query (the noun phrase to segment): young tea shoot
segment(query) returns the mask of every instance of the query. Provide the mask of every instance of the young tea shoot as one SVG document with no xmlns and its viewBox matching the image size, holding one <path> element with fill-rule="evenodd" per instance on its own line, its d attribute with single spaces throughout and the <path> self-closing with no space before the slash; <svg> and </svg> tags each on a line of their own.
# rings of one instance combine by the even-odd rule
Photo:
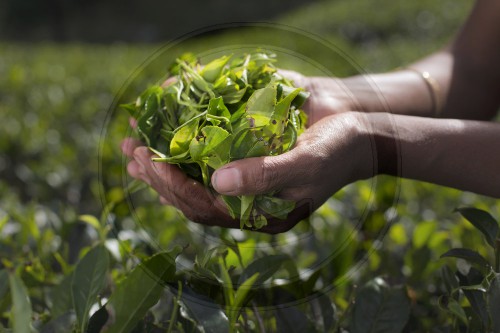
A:
<svg viewBox="0 0 500 333">
<path fill-rule="evenodd" d="M 212 190 L 211 176 L 215 170 L 232 161 L 245 158 L 278 155 L 292 149 L 298 137 L 304 130 L 307 118 L 301 108 L 309 93 L 293 85 L 291 81 L 280 75 L 275 66 L 276 56 L 269 52 L 257 51 L 239 56 L 225 55 L 202 66 L 194 54 L 184 54 L 169 68 L 169 74 L 176 79 L 169 80 L 170 84 L 159 84 L 150 87 L 141 94 L 134 103 L 122 105 L 137 121 L 136 130 L 143 141 L 156 155 L 154 161 L 176 164 L 189 176 L 199 181 Z M 269 217 L 284 219 L 296 207 L 294 202 L 276 197 L 274 192 L 262 195 L 222 196 L 232 218 L 240 220 L 240 227 L 259 229 L 266 225 Z"/>
</svg>

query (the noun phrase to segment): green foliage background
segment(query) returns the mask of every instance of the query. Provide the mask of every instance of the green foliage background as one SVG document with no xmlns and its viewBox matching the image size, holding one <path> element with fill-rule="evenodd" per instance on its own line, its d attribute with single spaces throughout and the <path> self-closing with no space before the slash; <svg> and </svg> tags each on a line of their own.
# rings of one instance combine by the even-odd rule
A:
<svg viewBox="0 0 500 333">
<path fill-rule="evenodd" d="M 222 239 L 237 238 L 242 258 L 238 259 L 235 251 L 228 251 L 224 265 L 235 267 L 230 278 L 237 279 L 251 262 L 272 255 L 288 255 L 292 258 L 301 280 L 319 270 L 315 289 L 321 291 L 334 306 L 337 326 L 355 329 L 351 322 L 351 302 L 359 286 L 381 275 L 391 286 L 404 285 L 412 307 L 404 331 L 419 332 L 448 327 L 455 321 L 437 308 L 437 298 L 447 291 L 441 277 L 442 265 L 452 263 L 438 257 L 452 247 L 469 247 L 488 257 L 484 239 L 452 209 L 463 206 L 473 206 L 487 210 L 496 217 L 500 216 L 500 204 L 498 200 L 417 182 L 379 177 L 376 184 L 377 194 L 372 192 L 373 181 L 359 182 L 341 191 L 307 221 L 285 234 L 274 236 L 201 227 L 185 220 L 172 208 L 159 206 L 154 193 L 145 189 L 131 196 L 124 186 L 128 181 L 124 172 L 125 161 L 119 150 L 119 141 L 129 132 L 126 113 L 109 112 L 117 95 L 124 99 L 144 89 L 166 67 L 140 66 L 162 45 L 118 44 L 107 45 L 30 43 L 0 43 L 0 226 L 0 332 L 6 326 L 23 333 L 18 323 L 23 320 L 42 331 L 66 321 L 73 323 L 71 300 L 66 299 L 72 284 L 71 273 L 92 245 L 103 244 L 109 253 L 108 280 L 97 292 L 102 306 L 116 288 L 116 282 L 126 278 L 138 261 L 162 250 L 173 250 L 177 244 L 185 248 L 177 258 L 177 266 L 187 271 L 210 248 L 220 249 Z M 336 0 L 318 2 L 281 15 L 276 22 L 316 34 L 341 49 L 367 72 L 387 71 L 417 59 L 441 47 L 456 31 L 472 4 L 470 0 L 448 0 L 409 2 Z M 214 41 L 233 43 L 242 37 L 229 32 L 189 40 L 183 47 L 198 50 L 209 49 Z M 270 332 L 277 326 L 274 312 L 263 310 L 263 316 Z M 277 270 L 270 280 L 299 278 L 286 270 Z M 31 301 L 28 305 L 16 300 L 24 289 L 18 285 L 24 285 Z M 168 300 L 175 299 L 176 295 L 166 293 L 165 312 L 174 313 Z M 32 314 L 23 319 L 15 316 L 24 308 L 32 308 Z M 354 74 L 350 68 L 338 68 L 336 74 L 343 76 Z M 330 54 L 314 54 L 320 62 L 328 62 Z M 309 69 L 292 63 L 294 69 L 308 74 Z M 138 331 L 153 320 L 141 318 Z M 397 205 L 392 204 L 395 190 L 398 194 Z M 8 277 L 9 272 L 11 291 L 6 288 Z M 156 311 L 153 318 L 165 318 Z"/>
</svg>

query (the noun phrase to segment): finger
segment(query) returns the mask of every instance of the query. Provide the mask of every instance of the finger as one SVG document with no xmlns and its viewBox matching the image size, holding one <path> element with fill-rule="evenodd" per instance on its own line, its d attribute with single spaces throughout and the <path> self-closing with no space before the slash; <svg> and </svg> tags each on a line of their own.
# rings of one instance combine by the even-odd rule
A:
<svg viewBox="0 0 500 333">
<path fill-rule="evenodd" d="M 122 140 L 121 145 L 121 149 L 123 153 L 124 154 L 129 157 L 133 157 L 133 153 L 136 148 L 142 145 L 141 141 L 136 139 L 130 138 L 126 138 Z"/>
<path fill-rule="evenodd" d="M 215 171 L 212 177 L 212 184 L 218 193 L 228 195 L 242 195 L 263 194 L 278 191 L 288 186 L 293 186 L 293 182 L 303 170 L 308 170 L 308 166 L 303 166 L 299 158 L 300 152 L 297 148 L 281 155 L 250 158 L 232 162 L 221 168 Z"/>
<path fill-rule="evenodd" d="M 150 182 L 148 178 L 144 176 L 145 174 L 143 167 L 134 160 L 133 160 L 128 163 L 127 167 L 127 171 L 131 177 L 135 178 L 136 179 L 141 180 L 149 184 Z"/>
<path fill-rule="evenodd" d="M 226 221 L 228 216 L 227 209 L 221 209 L 216 203 L 215 197 L 208 189 L 198 182 L 188 177 L 176 166 L 161 162 L 152 162 L 151 159 L 152 154 L 144 147 L 139 147 L 134 152 L 134 158 L 144 169 L 145 175 L 150 185 L 167 201 L 181 210 L 189 219 L 194 221 L 212 225 L 222 225 L 220 220 Z"/>
<path fill-rule="evenodd" d="M 161 204 L 166 205 L 172 205 L 172 204 L 169 200 L 162 196 L 161 195 L 159 200 Z"/>
<path fill-rule="evenodd" d="M 176 82 L 177 82 L 177 78 L 175 77 L 169 77 L 166 81 L 165 80 L 161 86 L 164 88 Z"/>
<path fill-rule="evenodd" d="M 279 74 L 285 78 L 290 80 L 294 82 L 294 84 L 300 86 L 303 84 L 304 76 L 301 74 L 295 71 L 283 69 L 278 69 L 278 74 Z"/>
<path fill-rule="evenodd" d="M 129 119 L 129 124 L 134 130 L 137 126 L 137 120 L 135 118 L 131 117 Z"/>
</svg>

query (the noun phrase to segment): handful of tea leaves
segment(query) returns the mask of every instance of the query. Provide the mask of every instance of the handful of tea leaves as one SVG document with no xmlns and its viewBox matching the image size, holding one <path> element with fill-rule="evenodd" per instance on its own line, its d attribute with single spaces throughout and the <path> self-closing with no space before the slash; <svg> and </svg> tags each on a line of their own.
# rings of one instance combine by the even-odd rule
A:
<svg viewBox="0 0 500 333">
<path fill-rule="evenodd" d="M 155 85 L 143 92 L 134 103 L 122 105 L 137 121 L 136 129 L 143 141 L 157 156 L 152 160 L 176 164 L 191 177 L 211 188 L 211 175 L 215 170 L 232 161 L 250 157 L 276 155 L 290 150 L 305 127 L 306 116 L 300 108 L 309 95 L 301 88 L 295 88 L 290 81 L 280 75 L 273 64 L 276 60 L 275 55 L 260 51 L 240 56 L 223 56 L 202 66 L 194 55 L 186 54 L 177 59 L 168 72 L 176 79 L 167 86 Z M 222 196 L 232 217 L 240 219 L 240 227 L 246 226 L 259 229 L 268 223 L 265 215 L 285 219 L 295 206 L 294 202 L 274 197 L 272 192 L 265 195 Z"/>
</svg>

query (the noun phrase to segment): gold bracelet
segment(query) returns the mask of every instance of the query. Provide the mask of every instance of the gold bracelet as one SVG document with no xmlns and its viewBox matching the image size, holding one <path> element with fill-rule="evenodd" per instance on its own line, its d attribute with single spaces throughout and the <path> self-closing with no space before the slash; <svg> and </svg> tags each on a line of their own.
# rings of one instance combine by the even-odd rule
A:
<svg viewBox="0 0 500 333">
<path fill-rule="evenodd" d="M 410 67 L 406 67 L 402 68 L 417 73 L 422 78 L 426 85 L 429 91 L 431 97 L 432 103 L 433 108 L 432 113 L 436 118 L 439 117 L 442 111 L 442 104 L 440 100 L 440 86 L 438 81 L 431 76 L 429 72 L 425 71 L 421 71 Z"/>
</svg>

